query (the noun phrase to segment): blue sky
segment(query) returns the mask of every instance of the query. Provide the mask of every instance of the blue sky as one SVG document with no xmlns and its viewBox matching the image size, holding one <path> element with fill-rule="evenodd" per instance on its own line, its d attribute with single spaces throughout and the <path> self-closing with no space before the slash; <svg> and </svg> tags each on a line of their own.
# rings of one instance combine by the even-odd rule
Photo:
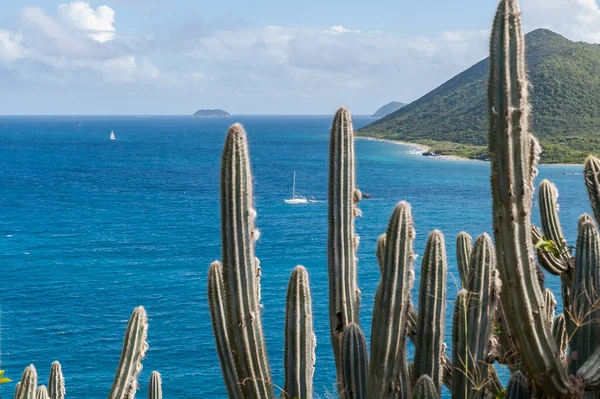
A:
<svg viewBox="0 0 600 399">
<path fill-rule="evenodd" d="M 390 100 L 411 102 L 486 56 L 490 22 L 498 0 L 421 0 L 417 2 L 336 0 L 230 0 L 208 1 L 176 0 L 7 0 L 0 3 L 0 114 L 190 114 L 200 108 L 222 108 L 234 114 L 330 114 L 342 104 L 359 114 L 369 114 Z M 548 27 L 571 39 L 600 42 L 600 8 L 595 0 L 521 0 L 525 29 Z"/>
</svg>

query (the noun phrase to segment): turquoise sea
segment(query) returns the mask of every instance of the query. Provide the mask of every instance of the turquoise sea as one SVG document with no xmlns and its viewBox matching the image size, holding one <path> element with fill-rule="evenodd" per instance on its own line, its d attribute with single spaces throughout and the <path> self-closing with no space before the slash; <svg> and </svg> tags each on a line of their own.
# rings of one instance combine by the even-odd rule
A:
<svg viewBox="0 0 600 399">
<path fill-rule="evenodd" d="M 190 117 L 0 117 L 0 246 L 1 366 L 9 377 L 18 380 L 24 368 L 34 362 L 44 384 L 53 360 L 62 361 L 69 398 L 99 398 L 107 396 L 119 358 L 125 324 L 134 306 L 145 305 L 150 319 L 149 348 L 140 379 L 140 397 L 144 397 L 150 371 L 161 371 L 166 398 L 226 398 L 214 344 L 206 297 L 208 264 L 220 258 L 219 173 L 221 150 L 228 125 L 239 120 L 248 130 L 255 185 L 257 224 L 262 233 L 256 251 L 262 265 L 263 322 L 275 384 L 283 384 L 283 338 L 285 291 L 291 269 L 299 263 L 307 267 L 311 278 L 317 345 L 315 392 L 321 399 L 334 390 L 334 366 L 329 337 L 326 256 L 327 202 L 290 206 L 282 201 L 291 194 L 293 171 L 297 172 L 297 191 L 326 200 L 328 132 L 332 117 L 272 117 L 246 116 L 229 119 L 201 119 Z M 360 204 L 364 216 L 355 223 L 361 239 L 359 250 L 359 284 L 362 290 L 361 324 L 369 336 L 374 293 L 380 276 L 374 253 L 377 237 L 384 232 L 393 207 L 400 199 L 411 202 L 417 231 L 416 250 L 421 255 L 429 232 L 438 228 L 445 234 L 450 262 L 446 335 L 450 343 L 451 308 L 458 282 L 454 245 L 456 235 L 464 229 L 475 238 L 482 231 L 492 232 L 488 162 L 437 159 L 411 154 L 411 147 L 367 140 L 356 140 L 358 188 L 372 196 Z M 590 211 L 580 166 L 542 166 L 538 180 L 549 178 L 559 186 L 562 220 L 568 242 L 574 244 L 578 214 Z M 15 383 L 0 386 L 0 397 L 11 397 Z M 357 128 L 371 121 L 366 117 L 354 117 Z M 549 277 L 546 282 L 558 292 L 558 280 Z M 119 140 L 107 140 L 113 128 Z M 415 262 L 418 285 L 420 258 Z"/>
</svg>

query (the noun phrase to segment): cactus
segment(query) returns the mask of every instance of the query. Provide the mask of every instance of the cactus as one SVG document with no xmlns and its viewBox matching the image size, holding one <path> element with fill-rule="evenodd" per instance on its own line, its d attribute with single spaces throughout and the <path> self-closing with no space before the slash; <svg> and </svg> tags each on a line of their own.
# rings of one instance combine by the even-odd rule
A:
<svg viewBox="0 0 600 399">
<path fill-rule="evenodd" d="M 463 288 L 457 295 L 454 308 L 452 331 L 452 357 L 454 368 L 452 386 L 452 397 L 460 399 L 468 399 L 472 393 L 473 384 L 471 383 L 473 374 L 471 357 L 468 346 L 468 333 L 467 312 L 468 292 Z"/>
<path fill-rule="evenodd" d="M 151 374 L 148 387 L 148 399 L 162 399 L 162 382 L 160 373 L 154 370 Z"/>
<path fill-rule="evenodd" d="M 571 372 L 575 373 L 586 361 L 592 354 L 600 340 L 600 332 L 599 328 L 600 318 L 600 296 L 598 290 L 600 286 L 600 238 L 594 223 L 584 223 L 580 228 L 577 242 L 575 276 L 573 290 L 573 305 L 571 321 L 575 324 L 576 328 L 572 338 L 571 351 L 574 355 L 571 364 Z"/>
<path fill-rule="evenodd" d="M 48 392 L 50 399 L 64 399 L 66 392 L 65 388 L 65 384 L 61 365 L 58 361 L 54 361 L 51 366 L 51 369 L 48 384 Z"/>
<path fill-rule="evenodd" d="M 18 397 L 18 392 L 20 388 L 20 382 L 18 382 L 15 384 L 15 388 L 14 399 L 17 399 Z"/>
<path fill-rule="evenodd" d="M 566 367 L 567 363 L 567 353 L 569 341 L 567 330 L 566 322 L 564 314 L 561 313 L 554 318 L 553 325 L 553 334 L 556 344 L 559 349 L 560 354 L 560 358 L 562 362 Z"/>
<path fill-rule="evenodd" d="M 414 390 L 412 398 L 415 399 L 436 399 L 440 397 L 438 388 L 436 387 L 436 383 L 427 375 L 422 375 L 417 381 Z"/>
<path fill-rule="evenodd" d="M 456 249 L 457 265 L 460 277 L 461 284 L 462 288 L 466 288 L 468 280 L 469 268 L 469 259 L 471 254 L 472 248 L 472 239 L 470 235 L 465 232 L 461 232 L 457 237 L 456 244 Z"/>
<path fill-rule="evenodd" d="M 589 222 L 594 224 L 594 220 L 589 214 L 585 213 L 581 215 L 580 216 L 578 220 L 578 232 L 582 225 Z"/>
<path fill-rule="evenodd" d="M 443 366 L 441 362 L 444 349 L 444 311 L 446 304 L 446 287 L 447 261 L 444 238 L 441 232 L 435 230 L 429 237 L 426 245 L 421 268 L 421 278 L 419 296 L 419 321 L 415 348 L 414 367 L 414 378 L 418 378 L 424 375 L 429 375 L 436 388 L 437 392 L 441 393 Z"/>
<path fill-rule="evenodd" d="M 36 399 L 37 379 L 37 373 L 34 365 L 30 365 L 25 369 L 19 384 L 18 389 L 15 395 L 15 399 Z"/>
<path fill-rule="evenodd" d="M 260 274 L 259 262 L 254 253 L 255 242 L 258 238 L 258 232 L 253 225 L 256 214 L 254 210 L 252 180 L 246 133 L 241 125 L 235 124 L 230 127 L 226 140 L 222 157 L 221 180 L 221 219 L 223 291 L 221 294 L 225 308 L 224 312 L 212 315 L 225 316 L 225 320 L 213 321 L 213 326 L 218 324 L 226 328 L 229 341 L 234 358 L 238 382 L 245 397 L 274 399 L 275 395 L 272 387 L 270 368 L 268 364 L 261 319 L 259 278 Z M 230 373 L 222 361 L 223 373 Z"/>
<path fill-rule="evenodd" d="M 543 293 L 544 297 L 544 307 L 547 320 L 552 328 L 557 303 L 553 293 L 550 289 L 546 288 Z"/>
<path fill-rule="evenodd" d="M 552 252 L 547 250 L 544 248 L 537 248 L 536 253 L 539 264 L 546 270 L 552 274 L 560 276 L 565 275 L 569 270 L 569 265 L 563 261 L 563 259 L 556 257 Z M 541 232 L 537 226 L 532 225 L 532 240 L 535 245 L 544 239 Z M 540 287 L 544 286 L 540 283 Z"/>
<path fill-rule="evenodd" d="M 408 307 L 409 299 L 414 277 L 412 260 L 413 250 L 414 232 L 410 205 L 404 201 L 396 206 L 390 219 L 387 231 L 387 242 L 381 279 L 375 297 L 371 337 L 371 366 L 366 389 L 370 399 L 395 397 L 400 394 L 406 395 L 406 378 L 407 360 L 404 351 Z"/>
<path fill-rule="evenodd" d="M 48 392 L 45 386 L 43 385 L 42 385 L 38 387 L 36 391 L 36 399 L 49 399 Z"/>
<path fill-rule="evenodd" d="M 112 387 L 109 394 L 109 399 L 134 399 L 137 388 L 137 377 L 142 368 L 141 360 L 144 358 L 148 346 L 146 341 L 148 325 L 147 317 L 145 309 L 142 306 L 135 308 L 130 318 L 126 329 L 124 342 L 119 363 Z"/>
<path fill-rule="evenodd" d="M 345 328 L 343 342 L 342 361 L 344 373 L 343 382 L 344 380 L 344 387 L 341 397 L 351 399 L 362 399 L 366 398 L 368 363 L 367 347 L 364 336 L 359 326 L 355 323 L 351 323 Z"/>
<path fill-rule="evenodd" d="M 577 374 L 588 389 L 600 389 L 600 346 L 587 360 L 581 367 L 577 372 Z"/>
<path fill-rule="evenodd" d="M 508 383 L 506 388 L 505 399 L 525 399 L 529 398 L 529 390 L 525 376 L 523 375 L 521 371 L 515 371 L 511 376 Z"/>
<path fill-rule="evenodd" d="M 376 258 L 377 258 L 380 271 L 381 273 L 383 266 L 385 253 L 386 243 L 386 235 L 387 234 L 383 233 L 379 236 L 377 243 L 376 254 Z"/>
<path fill-rule="evenodd" d="M 595 219 L 600 223 L 600 159 L 590 156 L 585 160 L 584 173 L 585 183 L 587 188 Z"/>
<path fill-rule="evenodd" d="M 355 206 L 360 199 L 360 195 L 356 195 L 355 180 L 354 151 L 354 136 L 352 120 L 349 110 L 343 107 L 336 112 L 331 129 L 329 157 L 328 218 L 329 222 L 328 239 L 329 299 L 329 309 L 331 336 L 338 378 L 338 391 L 343 386 L 341 360 L 341 346 L 345 327 L 350 323 L 358 323 L 358 297 L 359 293 L 356 274 L 357 259 L 356 254 L 358 239 L 354 232 L 354 217 L 359 212 Z"/>
<path fill-rule="evenodd" d="M 284 354 L 285 376 L 284 391 L 288 398 L 313 399 L 313 379 L 315 359 L 315 337 L 313 329 L 312 307 L 307 270 L 302 266 L 297 266 L 292 273 L 288 287 L 286 307 L 285 334 L 285 350 Z"/>
<path fill-rule="evenodd" d="M 539 157 L 539 145 L 528 129 L 529 108 L 528 93 L 528 82 L 526 77 L 524 36 L 521 28 L 520 11 L 516 0 L 501 0 L 495 18 L 491 37 L 489 87 L 489 151 L 491 163 L 491 177 L 493 200 L 493 224 L 498 256 L 498 265 L 505 293 L 501 297 L 507 324 L 520 354 L 525 370 L 548 395 L 558 396 L 567 392 L 569 385 L 566 371 L 559 359 L 559 351 L 555 344 L 550 326 L 543 314 L 543 297 L 537 278 L 533 261 L 530 220 L 534 178 L 537 173 L 536 165 Z"/>
</svg>

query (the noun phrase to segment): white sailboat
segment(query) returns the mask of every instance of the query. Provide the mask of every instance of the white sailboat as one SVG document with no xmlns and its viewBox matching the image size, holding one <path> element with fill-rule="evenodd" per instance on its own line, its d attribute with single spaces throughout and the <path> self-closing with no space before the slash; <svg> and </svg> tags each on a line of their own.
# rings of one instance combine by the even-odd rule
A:
<svg viewBox="0 0 600 399">
<path fill-rule="evenodd" d="M 110 138 L 110 140 L 117 140 L 116 136 L 115 135 L 114 131 L 111 131 Z"/>
<path fill-rule="evenodd" d="M 296 194 L 295 191 L 296 173 L 294 170 L 292 197 L 288 199 L 284 199 L 285 203 L 290 204 L 305 204 L 309 202 L 306 198 Z"/>
</svg>

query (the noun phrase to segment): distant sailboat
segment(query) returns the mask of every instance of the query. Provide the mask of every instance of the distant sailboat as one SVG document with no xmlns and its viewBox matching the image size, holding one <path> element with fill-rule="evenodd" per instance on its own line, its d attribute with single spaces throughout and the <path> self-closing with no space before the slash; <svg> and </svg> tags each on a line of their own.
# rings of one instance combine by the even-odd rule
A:
<svg viewBox="0 0 600 399">
<path fill-rule="evenodd" d="M 115 135 L 114 131 L 111 131 L 110 138 L 110 140 L 117 140 L 116 136 Z"/>
<path fill-rule="evenodd" d="M 295 191 L 296 173 L 294 170 L 292 197 L 288 199 L 284 199 L 285 203 L 290 204 L 305 204 L 309 202 L 306 198 L 296 194 Z"/>
</svg>

